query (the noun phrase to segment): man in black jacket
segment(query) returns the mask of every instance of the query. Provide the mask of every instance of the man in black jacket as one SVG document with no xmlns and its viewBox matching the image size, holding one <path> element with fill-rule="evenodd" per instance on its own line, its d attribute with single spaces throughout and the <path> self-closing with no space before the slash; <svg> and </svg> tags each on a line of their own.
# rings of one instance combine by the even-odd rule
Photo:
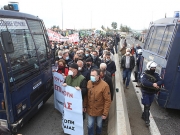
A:
<svg viewBox="0 0 180 135">
<path fill-rule="evenodd" d="M 100 70 L 104 70 L 105 74 L 111 78 L 112 78 L 111 73 L 105 69 L 107 69 L 107 67 L 106 63 L 101 63 L 100 66 Z"/>
<path fill-rule="evenodd" d="M 82 60 L 78 60 L 77 63 L 78 67 L 78 71 L 85 77 L 87 82 L 90 80 L 90 70 L 88 70 L 84 68 L 84 64 Z"/>
<path fill-rule="evenodd" d="M 114 92 L 112 80 L 106 73 L 105 75 L 105 70 L 100 69 L 102 70 L 100 70 L 100 75 L 101 79 L 105 81 L 109 86 L 111 95 L 111 102 L 113 100 L 113 96 Z"/>
<path fill-rule="evenodd" d="M 125 84 L 126 88 L 127 90 L 129 85 L 131 74 L 131 73 L 135 65 L 135 61 L 134 56 L 132 56 L 130 52 L 131 52 L 131 49 L 129 48 L 126 49 L 126 54 L 122 57 L 121 62 L 121 67 L 123 70 L 123 84 Z M 126 80 L 126 85 L 125 83 Z"/>
<path fill-rule="evenodd" d="M 101 60 L 99 57 L 98 52 L 97 51 L 93 51 L 92 54 L 92 60 L 95 66 L 96 65 L 98 68 L 100 66 Z"/>
</svg>

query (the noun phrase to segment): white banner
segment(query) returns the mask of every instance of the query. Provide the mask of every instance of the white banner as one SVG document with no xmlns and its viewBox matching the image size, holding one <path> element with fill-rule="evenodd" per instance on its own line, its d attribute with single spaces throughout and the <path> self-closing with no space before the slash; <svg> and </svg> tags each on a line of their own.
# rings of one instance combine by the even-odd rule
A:
<svg viewBox="0 0 180 135">
<path fill-rule="evenodd" d="M 49 40 L 60 42 L 70 41 L 71 42 L 79 42 L 79 34 L 77 33 L 72 34 L 67 36 L 63 36 L 60 34 L 49 29 L 47 29 L 47 33 L 48 33 Z"/>
<path fill-rule="evenodd" d="M 19 19 L 5 18 L 0 18 L 0 29 L 6 29 L 6 25 L 8 29 L 28 29 L 28 27 L 25 20 Z"/>
<path fill-rule="evenodd" d="M 84 130 L 83 129 L 83 123 L 82 106 L 82 100 L 81 91 L 76 90 L 74 87 L 69 86 L 63 87 L 62 85 L 64 81 L 63 76 L 60 74 L 56 72 L 53 73 L 54 83 L 54 100 L 55 108 L 61 112 L 62 114 L 62 127 L 65 133 L 73 135 L 83 135 Z"/>
</svg>

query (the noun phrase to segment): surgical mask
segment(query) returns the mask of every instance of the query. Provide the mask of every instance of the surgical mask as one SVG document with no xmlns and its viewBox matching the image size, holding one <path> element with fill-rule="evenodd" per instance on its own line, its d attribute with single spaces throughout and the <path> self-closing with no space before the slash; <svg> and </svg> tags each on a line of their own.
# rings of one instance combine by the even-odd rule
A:
<svg viewBox="0 0 180 135">
<path fill-rule="evenodd" d="M 69 58 L 69 56 L 67 56 L 66 59 L 67 61 Z"/>
<path fill-rule="evenodd" d="M 86 57 L 90 56 L 88 55 L 90 54 L 85 54 Z"/>
<path fill-rule="evenodd" d="M 89 44 L 89 46 L 92 46 L 92 44 Z"/>
<path fill-rule="evenodd" d="M 78 70 L 82 70 L 82 68 L 80 67 L 78 67 Z"/>
<path fill-rule="evenodd" d="M 95 59 L 96 59 L 97 56 L 93 55 L 92 58 Z"/>
<path fill-rule="evenodd" d="M 73 75 L 73 73 L 70 69 L 68 72 L 68 75 Z"/>
<path fill-rule="evenodd" d="M 127 55 L 130 55 L 130 52 L 126 52 Z"/>
<path fill-rule="evenodd" d="M 67 46 L 64 47 L 67 48 Z"/>
<path fill-rule="evenodd" d="M 61 59 L 63 57 L 61 56 L 57 56 Z"/>
<path fill-rule="evenodd" d="M 107 62 L 111 60 L 110 59 L 106 59 Z"/>
<path fill-rule="evenodd" d="M 97 81 L 96 80 L 94 76 L 90 76 L 90 80 L 93 82 Z"/>
</svg>

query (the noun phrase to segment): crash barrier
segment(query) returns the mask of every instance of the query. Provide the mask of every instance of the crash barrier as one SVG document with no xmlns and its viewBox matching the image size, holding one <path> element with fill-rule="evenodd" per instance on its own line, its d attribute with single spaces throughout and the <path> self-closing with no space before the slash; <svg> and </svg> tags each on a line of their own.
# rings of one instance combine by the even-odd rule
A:
<svg viewBox="0 0 180 135">
<path fill-rule="evenodd" d="M 117 70 L 115 74 L 115 89 L 113 101 L 112 101 L 109 113 L 108 122 L 108 135 L 131 135 L 131 131 L 129 121 L 127 109 L 125 97 L 124 92 L 122 80 L 122 75 L 120 71 L 119 61 L 119 57 L 118 54 L 116 54 L 114 55 L 115 59 L 116 69 Z"/>
</svg>

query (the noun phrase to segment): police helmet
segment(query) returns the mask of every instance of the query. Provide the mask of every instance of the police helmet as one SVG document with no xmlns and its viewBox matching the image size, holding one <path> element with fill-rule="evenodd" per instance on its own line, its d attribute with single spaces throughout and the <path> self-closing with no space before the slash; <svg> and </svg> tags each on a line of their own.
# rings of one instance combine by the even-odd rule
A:
<svg viewBox="0 0 180 135">
<path fill-rule="evenodd" d="M 138 54 L 142 54 L 143 50 L 142 49 L 138 49 L 137 52 Z"/>
<path fill-rule="evenodd" d="M 149 61 L 146 66 L 147 70 L 151 70 L 149 69 L 154 67 L 155 69 L 157 67 L 157 63 L 156 63 L 153 61 Z"/>
</svg>

